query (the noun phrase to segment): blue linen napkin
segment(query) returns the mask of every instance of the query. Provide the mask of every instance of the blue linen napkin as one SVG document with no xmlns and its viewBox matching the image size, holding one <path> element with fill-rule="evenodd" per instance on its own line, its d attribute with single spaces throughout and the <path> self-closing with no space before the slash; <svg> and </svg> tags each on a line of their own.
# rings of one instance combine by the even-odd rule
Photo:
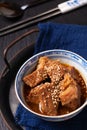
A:
<svg viewBox="0 0 87 130">
<path fill-rule="evenodd" d="M 80 55 L 86 59 L 87 59 L 87 26 L 75 25 L 64 24 L 48 23 L 43 23 L 38 25 L 40 31 L 39 34 L 37 41 L 37 42 L 35 45 L 35 49 L 34 54 L 35 54 L 42 51 L 52 49 L 64 49 L 72 51 L 79 54 Z M 29 112 L 20 105 L 22 104 L 19 104 L 19 105 L 16 112 L 15 117 L 16 123 L 20 125 L 25 127 L 26 129 L 27 130 L 87 130 L 87 107 L 80 113 L 76 116 L 69 120 L 62 122 L 51 122 L 43 120 L 37 117 Z"/>
</svg>

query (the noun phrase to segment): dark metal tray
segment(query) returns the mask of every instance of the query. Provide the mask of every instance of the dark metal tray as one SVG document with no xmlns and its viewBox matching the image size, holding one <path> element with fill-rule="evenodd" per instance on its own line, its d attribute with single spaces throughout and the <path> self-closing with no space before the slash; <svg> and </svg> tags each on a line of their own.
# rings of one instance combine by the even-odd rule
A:
<svg viewBox="0 0 87 130">
<path fill-rule="evenodd" d="M 16 74 L 21 65 L 30 57 L 33 55 L 34 49 L 34 43 L 29 43 L 29 46 L 28 46 L 24 48 L 16 55 L 14 57 L 10 62 L 10 64 L 7 58 L 7 55 L 9 50 L 13 45 L 26 36 L 39 31 L 38 29 L 34 29 L 32 30 L 31 30 L 25 34 L 24 34 L 15 40 L 10 44 L 9 45 L 4 51 L 4 58 L 6 65 L 0 78 L 0 102 L 1 114 L 3 118 L 9 129 L 14 130 L 22 130 L 23 128 L 15 123 L 14 114 L 17 106 L 19 102 L 18 101 L 16 97 L 16 95 L 14 89 L 14 82 Z"/>
</svg>

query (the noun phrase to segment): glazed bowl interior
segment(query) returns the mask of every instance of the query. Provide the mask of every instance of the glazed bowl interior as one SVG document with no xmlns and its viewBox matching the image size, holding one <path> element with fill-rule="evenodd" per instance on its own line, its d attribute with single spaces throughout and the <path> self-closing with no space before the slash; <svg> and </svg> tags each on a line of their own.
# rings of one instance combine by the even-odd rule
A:
<svg viewBox="0 0 87 130">
<path fill-rule="evenodd" d="M 71 112 L 68 114 L 56 116 L 48 116 L 40 114 L 39 114 L 35 112 L 30 109 L 29 108 L 26 103 L 24 99 L 23 92 L 23 84 L 24 84 L 22 80 L 24 76 L 28 73 L 31 73 L 34 69 L 37 64 L 39 57 L 46 56 L 52 59 L 59 59 L 61 62 L 62 63 L 70 65 L 75 67 L 80 73 L 84 80 L 86 84 L 87 87 L 87 61 L 83 58 L 77 54 L 74 53 L 70 51 L 58 49 L 54 49 L 56 50 L 49 50 L 41 52 L 33 56 L 24 63 L 19 70 L 16 76 L 15 81 L 15 90 L 17 97 L 19 101 L 25 109 L 26 109 L 30 112 L 40 117 L 45 120 L 52 121 L 63 121 L 71 118 L 78 114 L 87 104 L 87 98 L 86 100 L 79 108 L 72 112 Z"/>
</svg>

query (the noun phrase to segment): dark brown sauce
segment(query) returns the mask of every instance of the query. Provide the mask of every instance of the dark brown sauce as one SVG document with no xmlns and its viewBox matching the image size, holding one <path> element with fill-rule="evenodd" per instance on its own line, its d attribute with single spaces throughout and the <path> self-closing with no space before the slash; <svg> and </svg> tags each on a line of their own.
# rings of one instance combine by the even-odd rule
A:
<svg viewBox="0 0 87 130">
<path fill-rule="evenodd" d="M 31 89 L 30 87 L 24 84 L 24 86 L 22 87 L 24 87 L 23 91 L 25 102 L 27 103 L 27 107 L 33 111 L 37 113 L 45 115 L 45 113 L 41 113 L 41 111 L 39 109 L 39 105 L 35 104 L 32 103 L 28 101 L 27 97 Z M 80 85 L 81 91 L 81 102 L 80 106 L 84 103 L 87 97 L 87 93 L 86 86 L 85 82 L 81 75 L 78 71 L 79 70 L 76 70 L 78 75 L 79 75 L 79 79 L 76 79 L 79 85 Z M 72 112 L 70 111 L 73 111 L 68 108 L 64 106 L 63 107 L 60 103 L 58 110 L 58 115 L 61 115 L 66 114 Z M 68 66 L 70 65 L 66 65 L 64 64 L 62 65 Z"/>
</svg>

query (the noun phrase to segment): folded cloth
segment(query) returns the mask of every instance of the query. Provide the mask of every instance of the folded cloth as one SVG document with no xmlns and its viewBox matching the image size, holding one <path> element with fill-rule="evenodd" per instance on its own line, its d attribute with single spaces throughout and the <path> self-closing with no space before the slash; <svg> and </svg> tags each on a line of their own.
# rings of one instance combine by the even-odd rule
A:
<svg viewBox="0 0 87 130">
<path fill-rule="evenodd" d="M 87 59 L 87 26 L 63 24 L 49 23 L 43 23 L 38 25 L 40 31 L 39 34 L 37 41 L 37 42 L 35 45 L 35 49 L 34 54 L 39 53 L 39 52 L 51 49 L 64 49 L 72 51 L 79 54 L 80 55 L 86 59 Z M 33 114 L 32 114 L 22 107 L 20 103 L 19 105 L 16 112 L 15 117 L 16 123 L 20 125 L 25 127 L 26 129 L 27 130 L 83 130 L 87 130 L 87 123 L 86 125 L 87 119 L 87 107 L 80 113 L 76 116 L 71 119 L 67 120 L 68 121 L 58 122 L 51 122 L 43 120 L 40 118 L 39 118 Z"/>
</svg>

